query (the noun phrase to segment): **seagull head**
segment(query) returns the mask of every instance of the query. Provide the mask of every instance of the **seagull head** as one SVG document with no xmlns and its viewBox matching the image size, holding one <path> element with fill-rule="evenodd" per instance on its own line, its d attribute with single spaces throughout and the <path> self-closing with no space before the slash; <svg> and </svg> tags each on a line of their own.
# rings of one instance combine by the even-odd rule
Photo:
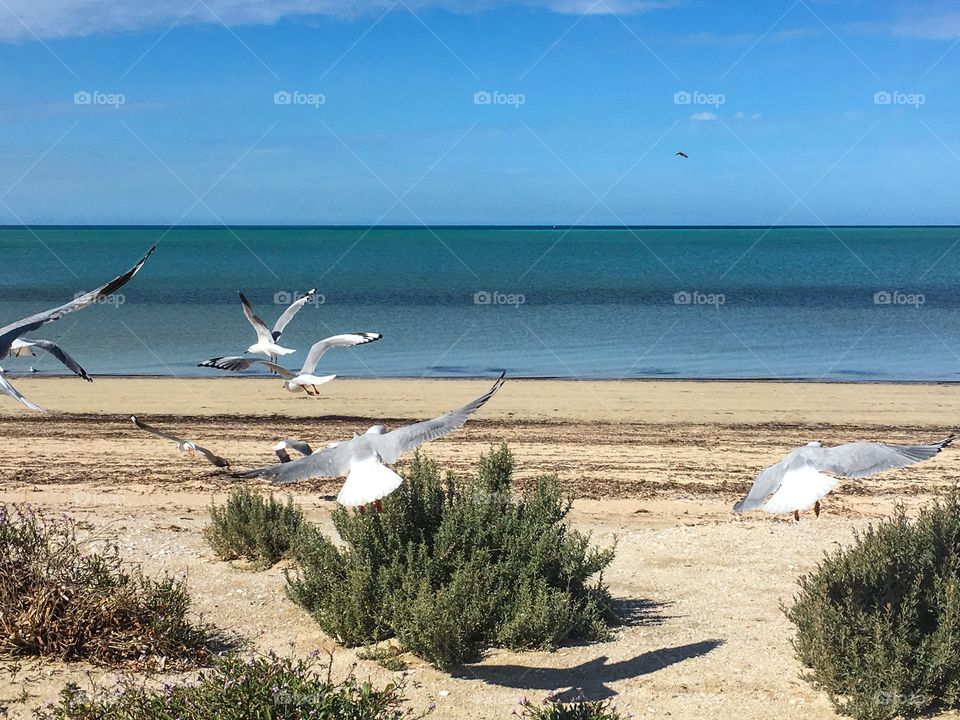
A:
<svg viewBox="0 0 960 720">
<path fill-rule="evenodd" d="M 383 425 L 374 425 L 367 430 L 365 434 L 383 434 L 387 431 Z"/>
<path fill-rule="evenodd" d="M 816 441 L 812 441 L 807 443 L 806 446 L 811 447 L 822 447 L 822 442 L 818 440 Z"/>
</svg>

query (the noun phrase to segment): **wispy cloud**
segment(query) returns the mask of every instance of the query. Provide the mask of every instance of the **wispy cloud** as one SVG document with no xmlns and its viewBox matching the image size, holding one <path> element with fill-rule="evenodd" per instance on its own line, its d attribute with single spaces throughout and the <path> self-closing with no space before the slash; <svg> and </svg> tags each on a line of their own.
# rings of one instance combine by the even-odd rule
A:
<svg viewBox="0 0 960 720">
<path fill-rule="evenodd" d="M 894 23 L 891 28 L 893 34 L 901 37 L 936 40 L 950 40 L 960 38 L 960 10 L 952 10 L 919 18 L 914 17 Z"/>
<path fill-rule="evenodd" d="M 74 37 L 103 33 L 135 31 L 186 24 L 222 23 L 232 26 L 273 24 L 284 19 L 322 16 L 349 19 L 382 13 L 397 3 L 393 0 L 230 0 L 80 0 L 0 0 L 0 40 L 12 41 Z M 458 13 L 478 12 L 512 5 L 562 14 L 619 15 L 634 15 L 683 4 L 680 0 L 542 0 L 406 0 L 405 5 L 414 11 L 436 8 Z"/>
<path fill-rule="evenodd" d="M 705 111 L 692 114 L 689 119 L 696 121 L 712 121 L 717 120 L 718 116 L 714 113 Z"/>
</svg>

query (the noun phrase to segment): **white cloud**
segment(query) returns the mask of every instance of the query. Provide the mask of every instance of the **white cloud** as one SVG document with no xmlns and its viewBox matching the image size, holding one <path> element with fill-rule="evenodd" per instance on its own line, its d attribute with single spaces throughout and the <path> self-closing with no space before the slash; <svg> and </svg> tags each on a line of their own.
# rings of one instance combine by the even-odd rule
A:
<svg viewBox="0 0 960 720">
<path fill-rule="evenodd" d="M 892 33 L 897 36 L 911 38 L 935 40 L 950 40 L 960 38 L 960 11 L 953 10 L 937 15 L 931 15 L 918 19 L 914 18 L 896 23 L 892 27 Z"/>
<path fill-rule="evenodd" d="M 377 16 L 395 5 L 395 0 L 161 0 L 5 0 L 0 5 L 0 40 L 29 41 L 37 38 L 50 39 L 83 36 L 99 33 L 165 29 L 175 24 L 269 25 L 286 18 L 321 16 L 348 19 L 364 16 Z M 681 4 L 680 0 L 406 0 L 405 5 L 414 11 L 436 8 L 458 13 L 476 12 L 513 5 L 563 14 L 633 15 Z M 397 5 L 396 12 L 404 12 L 404 5 Z"/>
<path fill-rule="evenodd" d="M 717 119 L 718 117 L 715 113 L 705 111 L 692 114 L 689 119 L 696 121 L 712 121 Z"/>
</svg>

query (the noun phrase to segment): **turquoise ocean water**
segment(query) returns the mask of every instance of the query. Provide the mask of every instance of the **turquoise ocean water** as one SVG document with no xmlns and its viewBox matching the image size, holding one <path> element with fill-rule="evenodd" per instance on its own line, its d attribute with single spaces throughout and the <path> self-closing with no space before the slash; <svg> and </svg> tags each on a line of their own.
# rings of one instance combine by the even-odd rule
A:
<svg viewBox="0 0 960 720">
<path fill-rule="evenodd" d="M 235 291 L 243 290 L 270 325 L 294 294 L 316 286 L 324 301 L 306 306 L 288 328 L 282 344 L 299 349 L 285 363 L 297 368 L 313 340 L 342 331 L 379 331 L 385 339 L 365 347 L 327 354 L 317 371 L 345 376 L 487 376 L 503 368 L 513 376 L 597 378 L 760 378 L 939 381 L 960 380 L 960 228 L 450 228 L 52 228 L 0 228 L 0 325 L 59 303 L 120 273 L 157 240 L 159 249 L 137 277 L 111 302 L 70 316 L 32 335 L 59 341 L 92 374 L 216 375 L 195 365 L 215 355 L 240 354 L 255 338 L 241 312 Z M 61 371 L 51 358 L 4 360 L 7 370 Z"/>
</svg>

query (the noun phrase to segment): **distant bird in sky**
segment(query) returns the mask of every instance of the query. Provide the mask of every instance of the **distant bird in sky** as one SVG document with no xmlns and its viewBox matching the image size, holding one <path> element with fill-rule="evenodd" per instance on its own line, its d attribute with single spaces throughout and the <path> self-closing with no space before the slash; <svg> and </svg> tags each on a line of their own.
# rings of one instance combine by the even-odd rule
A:
<svg viewBox="0 0 960 720">
<path fill-rule="evenodd" d="M 6 357 L 14 348 L 14 343 L 25 334 L 39 328 L 45 324 L 59 319 L 65 315 L 93 304 L 124 286 L 140 269 L 156 248 L 155 244 L 131 269 L 96 289 L 77 296 L 71 301 L 55 308 L 41 312 L 0 328 L 0 358 Z M 3 371 L 0 371 L 0 392 L 8 395 L 34 411 L 43 412 L 43 408 L 33 403 L 16 390 L 5 377 Z M 64 353 L 62 358 L 53 350 L 47 347 L 48 351 L 54 354 L 72 370 L 83 377 L 85 373 Z"/>
<path fill-rule="evenodd" d="M 681 157 L 685 159 L 688 159 L 688 155 L 684 152 L 683 151 L 679 151 L 674 155 Z"/>
<path fill-rule="evenodd" d="M 238 291 L 244 314 L 256 332 L 258 340 L 245 351 L 249 353 L 260 353 L 266 355 L 273 362 L 277 356 L 290 354 L 297 351 L 277 345 L 284 329 L 298 311 L 314 297 L 317 289 L 311 289 L 300 298 L 290 304 L 275 323 L 272 330 L 268 329 L 264 322 L 254 312 L 247 298 L 242 292 Z"/>
<path fill-rule="evenodd" d="M 363 436 L 355 432 L 352 439 L 334 444 L 300 459 L 242 473 L 239 477 L 267 477 L 273 484 L 284 485 L 313 478 L 329 478 L 346 476 L 346 480 L 337 497 L 338 502 L 347 507 L 358 507 L 362 513 L 366 504 L 377 503 L 402 485 L 402 478 L 386 465 L 396 463 L 403 453 L 410 451 L 429 441 L 442 437 L 464 425 L 470 416 L 480 408 L 497 392 L 504 382 L 505 372 L 485 394 L 467 404 L 440 417 L 411 424 L 388 431 L 381 425 L 370 427 Z"/>
<path fill-rule="evenodd" d="M 131 420 L 137 428 L 161 438 L 177 443 L 179 452 L 185 453 L 192 457 L 197 453 L 202 454 L 209 462 L 217 467 L 229 467 L 230 462 L 192 441 L 183 439 L 159 430 L 156 428 L 143 422 L 135 416 L 131 416 Z"/>
<path fill-rule="evenodd" d="M 321 357 L 332 347 L 350 347 L 370 343 L 383 338 L 381 333 L 361 332 L 363 333 L 350 333 L 332 336 L 319 341 L 312 346 L 300 371 L 297 373 L 268 360 L 238 356 L 218 357 L 199 363 L 198 367 L 207 367 L 237 372 L 246 370 L 258 363 L 270 368 L 284 379 L 284 387 L 291 392 L 305 391 L 309 395 L 318 395 L 317 386 L 335 379 L 336 375 L 318 376 L 312 375 Z"/>
<path fill-rule="evenodd" d="M 795 519 L 799 521 L 799 511 L 813 504 L 815 514 L 819 516 L 821 498 L 828 494 L 837 483 L 836 476 L 855 479 L 866 477 L 891 469 L 904 467 L 932 458 L 951 443 L 955 436 L 950 436 L 936 443 L 925 445 L 894 445 L 866 442 L 855 442 L 832 447 L 823 447 L 820 442 L 812 442 L 791 451 L 779 462 L 765 469 L 758 474 L 748 494 L 733 507 L 736 513 L 758 508 L 769 513 L 793 512 Z"/>
</svg>

